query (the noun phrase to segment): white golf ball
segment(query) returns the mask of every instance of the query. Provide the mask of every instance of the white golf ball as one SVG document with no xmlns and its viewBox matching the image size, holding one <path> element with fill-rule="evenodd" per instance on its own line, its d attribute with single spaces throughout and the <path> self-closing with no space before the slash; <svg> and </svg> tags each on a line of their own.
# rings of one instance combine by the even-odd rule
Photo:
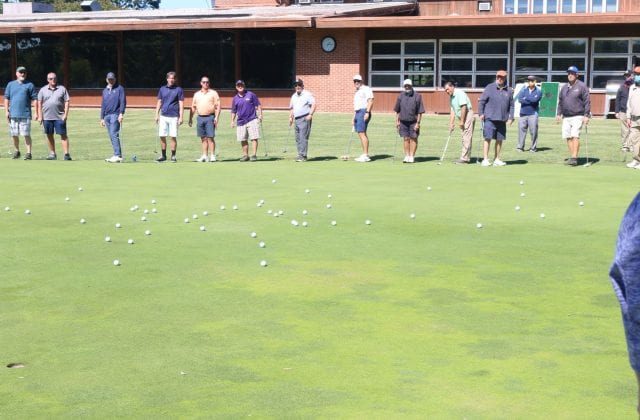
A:
<svg viewBox="0 0 640 420">
<path fill-rule="evenodd" d="M 278 213 L 279 215 L 283 215 L 284 213 L 284 211 L 283 210 L 279 210 Z"/>
<path fill-rule="evenodd" d="M 299 224 L 299 222 L 298 221 L 294 219 L 295 220 L 291 220 L 291 225 L 296 226 L 300 225 Z"/>
<path fill-rule="evenodd" d="M 477 223 L 476 226 L 477 228 L 481 228 L 484 226 L 480 223 Z"/>
<path fill-rule="evenodd" d="M 185 218 L 184 221 L 184 223 L 189 223 L 190 222 L 189 218 Z"/>
<path fill-rule="evenodd" d="M 256 204 L 257 207 L 262 207 L 263 204 L 259 202 L 257 203 Z"/>
<path fill-rule="evenodd" d="M 134 240 L 132 239 L 128 239 L 127 243 L 131 245 L 134 244 Z"/>
<path fill-rule="evenodd" d="M 515 206 L 515 211 L 520 211 L 521 207 L 520 209 L 520 206 Z"/>
<path fill-rule="evenodd" d="M 365 219 L 365 224 L 367 225 L 371 225 L 371 221 L 367 219 L 366 221 Z"/>
<path fill-rule="evenodd" d="M 431 186 L 428 186 L 427 189 L 429 191 L 433 190 L 432 189 Z"/>
<path fill-rule="evenodd" d="M 251 232 L 250 236 L 253 238 L 256 238 L 257 237 L 257 233 L 255 232 Z"/>
<path fill-rule="evenodd" d="M 582 206 L 580 207 L 584 206 L 584 202 L 582 201 L 580 201 L 579 204 L 579 206 Z"/>
<path fill-rule="evenodd" d="M 155 214 L 156 212 L 157 214 L 157 209 L 155 208 L 153 208 L 151 212 Z"/>
<path fill-rule="evenodd" d="M 208 216 L 209 212 L 207 211 L 203 211 L 203 216 Z"/>
<path fill-rule="evenodd" d="M 262 260 L 260 263 L 260 264 L 262 267 L 266 267 L 267 266 L 267 262 L 266 260 Z"/>
<path fill-rule="evenodd" d="M 238 210 L 238 206 L 234 204 L 232 208 L 234 209 L 232 210 Z"/>
<path fill-rule="evenodd" d="M 303 210 L 302 213 L 303 215 L 307 215 L 308 213 L 308 211 L 307 210 Z"/>
<path fill-rule="evenodd" d="M 149 210 L 147 209 L 146 209 L 142 212 L 145 214 L 149 214 Z"/>
<path fill-rule="evenodd" d="M 155 205 L 156 204 L 156 200 L 154 199 L 153 199 L 150 201 L 152 202 L 150 203 Z"/>
<path fill-rule="evenodd" d="M 540 218 L 545 218 L 545 214 L 543 213 L 541 213 L 540 216 Z"/>
<path fill-rule="evenodd" d="M 206 231 L 206 227 L 203 225 L 199 227 L 200 231 L 204 231 L 202 232 Z"/>
<path fill-rule="evenodd" d="M 335 221 L 331 221 L 331 225 L 334 226 L 338 225 L 336 224 L 338 223 L 334 220 Z"/>
<path fill-rule="evenodd" d="M 116 260 L 113 260 L 113 264 L 114 266 L 118 266 L 120 265 L 120 261 L 118 259 L 114 259 Z"/>
<path fill-rule="evenodd" d="M 259 247 L 261 248 L 265 248 L 266 245 L 265 242 L 261 241 L 260 243 L 259 241 Z"/>
<path fill-rule="evenodd" d="M 267 214 L 272 214 L 273 212 L 270 208 L 267 212 Z"/>
<path fill-rule="evenodd" d="M 83 191 L 83 188 L 82 187 L 78 187 L 78 191 Z"/>
<path fill-rule="evenodd" d="M 32 213 L 31 212 L 29 209 L 26 209 L 24 213 L 28 215 Z"/>
<path fill-rule="evenodd" d="M 310 189 L 305 189 L 305 193 L 309 194 L 310 193 Z"/>
<path fill-rule="evenodd" d="M 221 205 L 220 208 L 220 210 L 225 210 L 225 206 L 223 205 Z"/>
<path fill-rule="evenodd" d="M 193 214 L 192 217 L 194 219 L 198 219 L 198 215 L 197 214 Z"/>
<path fill-rule="evenodd" d="M 120 223 L 116 223 L 115 226 L 115 228 L 119 229 L 120 227 L 121 229 L 121 224 Z"/>
<path fill-rule="evenodd" d="M 278 181 L 276 179 L 272 179 L 272 183 L 274 184 Z"/>
<path fill-rule="evenodd" d="M 111 240 L 110 236 L 106 236 L 104 240 L 106 241 L 104 242 L 111 242 Z"/>
<path fill-rule="evenodd" d="M 524 185 L 524 181 L 522 180 L 520 180 L 519 184 L 522 185 Z"/>
<path fill-rule="evenodd" d="M 130 207 L 130 211 L 133 212 L 135 212 L 136 209 L 134 207 Z"/>
<path fill-rule="evenodd" d="M 326 207 L 327 209 L 331 209 L 332 207 L 332 205 L 331 204 L 327 204 Z"/>
<path fill-rule="evenodd" d="M 139 208 L 139 206 L 137 205 L 135 205 L 133 206 L 135 210 L 138 210 Z"/>
<path fill-rule="evenodd" d="M 277 212 L 274 212 L 273 215 L 274 217 L 278 217 L 281 215 Z"/>
<path fill-rule="evenodd" d="M 151 231 L 149 230 L 145 230 L 144 234 L 148 236 L 151 235 Z"/>
<path fill-rule="evenodd" d="M 87 223 L 86 222 L 86 221 L 83 217 L 81 220 L 80 218 L 80 223 L 83 224 Z"/>
<path fill-rule="evenodd" d="M 147 220 L 146 216 L 142 216 L 141 219 L 141 221 L 147 221 Z"/>
<path fill-rule="evenodd" d="M 10 206 L 9 208 L 8 206 L 3 209 L 6 211 L 10 211 Z"/>
<path fill-rule="evenodd" d="M 308 222 L 304 221 L 302 223 L 303 228 L 304 227 L 308 227 Z"/>
<path fill-rule="evenodd" d="M 328 194 L 327 196 L 330 200 L 332 198 L 332 194 Z"/>
<path fill-rule="evenodd" d="M 66 201 L 70 201 L 70 197 L 66 197 L 65 200 Z"/>
<path fill-rule="evenodd" d="M 415 219 L 416 218 L 416 214 L 415 213 L 411 213 L 410 216 L 411 219 Z"/>
<path fill-rule="evenodd" d="M 521 197 L 525 197 L 526 195 L 523 191 L 520 195 Z"/>
</svg>

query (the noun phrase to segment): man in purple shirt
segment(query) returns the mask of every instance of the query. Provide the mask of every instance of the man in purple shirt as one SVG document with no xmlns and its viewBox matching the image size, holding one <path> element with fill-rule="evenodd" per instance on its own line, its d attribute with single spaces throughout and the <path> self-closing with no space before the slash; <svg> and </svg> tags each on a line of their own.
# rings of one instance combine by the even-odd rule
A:
<svg viewBox="0 0 640 420">
<path fill-rule="evenodd" d="M 166 156 L 167 142 L 166 143 L 167 136 L 171 136 L 171 162 L 176 162 L 176 155 L 178 126 L 183 123 L 184 98 L 184 93 L 182 88 L 176 85 L 176 72 L 167 72 L 167 85 L 161 87 L 158 93 L 155 120 L 159 128 L 159 135 L 161 142 L 161 146 L 162 156 L 155 160 L 158 162 L 163 162 L 167 160 Z"/>
<path fill-rule="evenodd" d="M 256 161 L 260 126 L 262 119 L 262 110 L 260 102 L 256 95 L 252 92 L 245 89 L 245 83 L 241 80 L 237 80 L 236 85 L 237 95 L 233 98 L 231 110 L 231 127 L 237 127 L 237 141 L 241 142 L 243 155 L 240 161 Z M 252 154 L 249 158 L 248 149 L 248 142 L 249 138 L 252 142 Z"/>
</svg>

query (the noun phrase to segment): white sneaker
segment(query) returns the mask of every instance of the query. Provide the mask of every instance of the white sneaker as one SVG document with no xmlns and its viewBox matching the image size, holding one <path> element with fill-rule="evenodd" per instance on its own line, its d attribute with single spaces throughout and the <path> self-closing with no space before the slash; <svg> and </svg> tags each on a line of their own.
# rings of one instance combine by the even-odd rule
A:
<svg viewBox="0 0 640 420">
<path fill-rule="evenodd" d="M 640 162 L 634 159 L 632 161 L 627 164 L 626 163 L 626 167 L 634 169 L 638 169 L 640 166 Z"/>
<path fill-rule="evenodd" d="M 215 155 L 211 155 L 209 159 L 209 162 L 216 162 L 217 160 L 216 156 Z"/>
<path fill-rule="evenodd" d="M 199 159 L 196 160 L 196 162 L 207 162 L 208 160 L 207 161 L 207 157 L 206 155 L 202 155 Z"/>
<path fill-rule="evenodd" d="M 354 159 L 354 161 L 361 162 L 370 162 L 371 160 L 368 155 L 364 154 L 363 154 L 357 158 Z"/>
<path fill-rule="evenodd" d="M 115 155 L 110 158 L 104 160 L 107 162 L 110 163 L 120 163 L 124 160 L 120 157 Z"/>
<path fill-rule="evenodd" d="M 415 159 L 414 156 L 408 156 L 407 159 L 407 163 L 415 163 Z"/>
<path fill-rule="evenodd" d="M 493 163 L 493 166 L 505 166 L 506 164 L 506 163 L 499 159 L 495 159 Z"/>
<path fill-rule="evenodd" d="M 405 156 L 403 160 L 403 163 L 409 163 L 409 156 Z"/>
<path fill-rule="evenodd" d="M 491 166 L 491 162 L 487 159 L 483 159 L 481 165 L 481 166 L 486 167 L 487 167 Z"/>
</svg>

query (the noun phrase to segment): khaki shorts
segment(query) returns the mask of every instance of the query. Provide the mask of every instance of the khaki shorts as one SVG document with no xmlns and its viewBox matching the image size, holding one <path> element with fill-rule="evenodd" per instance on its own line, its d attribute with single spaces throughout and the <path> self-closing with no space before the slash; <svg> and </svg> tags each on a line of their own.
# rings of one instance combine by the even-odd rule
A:
<svg viewBox="0 0 640 420">
<path fill-rule="evenodd" d="M 564 117 L 562 124 L 562 136 L 564 139 L 571 138 L 580 138 L 580 134 L 583 123 L 583 116 L 575 116 L 571 117 Z"/>
<path fill-rule="evenodd" d="M 240 142 L 248 140 L 256 140 L 260 138 L 260 125 L 259 120 L 257 118 L 253 120 L 242 126 L 237 126 L 237 141 Z"/>
</svg>

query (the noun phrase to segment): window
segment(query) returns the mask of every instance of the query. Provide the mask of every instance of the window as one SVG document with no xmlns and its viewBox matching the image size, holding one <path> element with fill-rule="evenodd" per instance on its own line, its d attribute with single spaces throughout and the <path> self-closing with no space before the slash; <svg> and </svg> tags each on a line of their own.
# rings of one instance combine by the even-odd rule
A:
<svg viewBox="0 0 640 420">
<path fill-rule="evenodd" d="M 111 71 L 117 72 L 117 39 L 114 34 L 102 33 L 71 33 L 69 41 L 70 65 L 70 86 L 74 88 L 95 88 L 104 87 L 106 74 Z"/>
<path fill-rule="evenodd" d="M 504 0 L 504 14 L 525 14 L 529 13 L 538 14 L 554 14 L 559 12 L 568 14 L 575 13 L 593 13 L 618 12 L 618 0 Z"/>
<path fill-rule="evenodd" d="M 12 40 L 9 38 L 0 38 L 0 86 L 4 87 L 7 83 L 15 78 L 11 71 L 12 67 Z"/>
<path fill-rule="evenodd" d="M 142 31 L 124 32 L 124 76 L 123 85 L 129 88 L 158 88 L 166 83 L 166 72 L 175 71 L 175 34 L 168 32 Z M 181 79 L 179 73 L 176 78 Z"/>
<path fill-rule="evenodd" d="M 19 36 L 17 39 L 17 66 L 23 66 L 27 68 L 28 74 L 28 79 L 37 86 L 44 86 L 46 83 L 46 75 L 50 72 L 55 72 L 60 80 L 64 80 L 64 75 L 62 69 L 64 50 L 64 39 L 58 36 L 46 35 L 34 35 L 30 36 Z M 15 78 L 12 75 L 11 79 Z"/>
<path fill-rule="evenodd" d="M 591 10 L 593 13 L 606 12 L 617 12 L 618 9 L 617 0 L 590 0 L 591 4 Z"/>
<path fill-rule="evenodd" d="M 180 41 L 181 64 L 182 74 L 179 79 L 183 87 L 197 87 L 202 76 L 207 75 L 210 79 L 212 89 L 229 88 L 234 85 L 235 67 L 235 45 L 233 33 L 214 30 L 186 30 L 181 32 Z"/>
<path fill-rule="evenodd" d="M 435 84 L 435 41 L 429 40 L 414 40 L 410 41 L 370 41 L 370 86 L 381 88 L 401 88 L 404 79 L 411 79 L 415 88 L 433 88 Z"/>
<path fill-rule="evenodd" d="M 441 45 L 440 65 L 441 73 L 441 84 L 451 81 L 461 87 L 476 88 L 482 88 L 494 81 L 496 71 L 501 69 L 509 70 L 509 42 L 505 40 L 486 40 L 480 41 L 442 40 Z"/>
<path fill-rule="evenodd" d="M 246 83 L 248 89 L 265 88 L 275 89 L 280 88 L 291 88 L 292 82 L 295 78 L 295 32 L 287 30 L 251 30 L 241 32 L 241 77 Z"/>
<path fill-rule="evenodd" d="M 587 39 L 554 39 L 550 40 L 530 39 L 516 39 L 515 44 L 515 54 L 514 79 L 515 83 L 523 82 L 528 75 L 536 75 L 540 81 L 566 82 L 566 71 L 569 66 L 578 66 L 582 79 L 586 66 L 586 59 Z"/>
<path fill-rule="evenodd" d="M 525 14 L 529 13 L 529 0 L 504 0 L 504 14 Z"/>
<path fill-rule="evenodd" d="M 591 86 L 595 89 L 604 89 L 609 80 L 613 80 L 620 81 L 624 70 L 632 68 L 634 55 L 640 52 L 640 39 L 625 39 L 604 38 L 600 39 L 593 39 L 592 46 L 592 63 Z"/>
</svg>

